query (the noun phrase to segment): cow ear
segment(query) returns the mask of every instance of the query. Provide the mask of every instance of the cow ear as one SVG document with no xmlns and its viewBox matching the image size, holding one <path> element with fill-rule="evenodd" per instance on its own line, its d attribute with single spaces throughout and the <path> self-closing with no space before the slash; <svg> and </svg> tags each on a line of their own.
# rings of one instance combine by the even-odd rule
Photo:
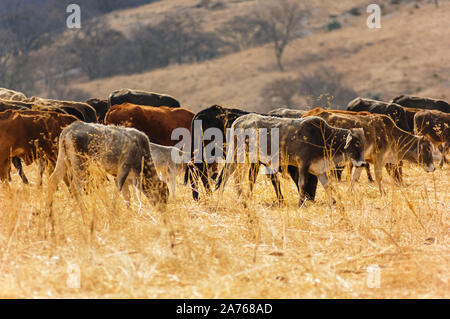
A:
<svg viewBox="0 0 450 319">
<path fill-rule="evenodd" d="M 347 136 L 346 141 L 344 148 L 345 149 L 346 149 L 350 146 L 349 145 L 352 138 L 352 136 L 350 132 Z"/>
<path fill-rule="evenodd" d="M 364 128 L 351 128 L 350 131 L 356 135 L 362 138 L 364 137 Z"/>
</svg>

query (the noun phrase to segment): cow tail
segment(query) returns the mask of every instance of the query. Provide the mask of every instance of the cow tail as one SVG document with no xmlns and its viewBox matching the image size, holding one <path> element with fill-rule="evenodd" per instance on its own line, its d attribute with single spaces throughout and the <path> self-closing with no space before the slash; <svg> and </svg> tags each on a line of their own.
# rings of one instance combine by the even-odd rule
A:
<svg viewBox="0 0 450 319">
<path fill-rule="evenodd" d="M 184 185 L 187 185 L 189 178 L 189 165 L 186 165 L 185 173 L 184 178 Z"/>
<path fill-rule="evenodd" d="M 226 168 L 226 164 L 227 165 L 226 163 L 224 167 L 223 167 L 217 180 L 215 188 L 216 190 L 219 189 L 222 183 L 223 179 L 223 175 Z"/>
</svg>

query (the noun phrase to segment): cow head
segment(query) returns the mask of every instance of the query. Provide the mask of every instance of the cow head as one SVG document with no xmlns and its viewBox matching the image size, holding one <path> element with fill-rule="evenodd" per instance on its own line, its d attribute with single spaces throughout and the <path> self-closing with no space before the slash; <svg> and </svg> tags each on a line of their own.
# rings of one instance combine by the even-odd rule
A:
<svg viewBox="0 0 450 319">
<path fill-rule="evenodd" d="M 418 161 L 424 166 L 424 170 L 427 172 L 433 172 L 435 169 L 433 161 L 433 146 L 431 142 L 425 137 L 421 135 L 418 139 Z"/>
<path fill-rule="evenodd" d="M 148 180 L 143 183 L 143 189 L 145 194 L 149 199 L 152 203 L 157 204 L 161 203 L 166 204 L 168 200 L 169 196 L 169 190 L 167 184 L 163 181 L 152 178 L 153 179 L 146 179 Z"/>
<path fill-rule="evenodd" d="M 352 128 L 346 138 L 345 146 L 344 147 L 344 151 L 347 157 L 351 159 L 354 166 L 356 167 L 360 167 L 365 165 L 364 150 L 364 132 L 363 128 Z"/>
</svg>

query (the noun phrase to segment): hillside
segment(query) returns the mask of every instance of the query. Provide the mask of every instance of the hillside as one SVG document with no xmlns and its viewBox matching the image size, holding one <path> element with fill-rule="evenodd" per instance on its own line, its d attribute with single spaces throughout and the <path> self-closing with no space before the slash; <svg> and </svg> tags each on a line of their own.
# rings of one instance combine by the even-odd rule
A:
<svg viewBox="0 0 450 319">
<path fill-rule="evenodd" d="M 450 45 L 450 39 L 447 35 L 450 28 L 450 3 L 444 1 L 438 10 L 431 4 L 421 5 L 420 9 L 416 9 L 410 4 L 403 5 L 390 14 L 383 16 L 381 29 L 369 29 L 366 25 L 366 14 L 356 17 L 350 17 L 342 29 L 326 32 L 319 32 L 304 38 L 297 39 L 289 45 L 284 56 L 284 62 L 288 71 L 281 73 L 277 69 L 271 44 L 250 49 L 205 62 L 185 65 L 175 65 L 145 73 L 119 76 L 87 82 L 76 83 L 74 87 L 82 89 L 97 97 L 106 97 L 112 90 L 122 87 L 127 87 L 167 93 L 176 96 L 184 105 L 196 111 L 215 103 L 240 106 L 245 109 L 258 110 L 266 110 L 274 106 L 266 103 L 261 96 L 261 91 L 265 84 L 277 78 L 295 76 L 301 73 L 307 73 L 321 66 L 330 66 L 345 74 L 345 81 L 361 95 L 378 95 L 385 100 L 401 93 L 411 93 L 445 99 L 450 97 L 450 74 L 448 49 Z M 164 1 L 124 11 L 124 15 L 139 17 L 139 12 L 144 14 L 177 8 L 178 1 Z M 344 8 L 351 8 L 355 2 L 343 1 L 338 8 L 328 8 L 327 14 L 331 12 L 343 12 Z M 189 6 L 198 2 L 193 0 L 182 4 Z M 125 19 L 116 21 L 125 25 Z M 112 15 L 121 16 L 118 11 Z M 299 99 L 297 103 L 306 103 Z"/>
</svg>

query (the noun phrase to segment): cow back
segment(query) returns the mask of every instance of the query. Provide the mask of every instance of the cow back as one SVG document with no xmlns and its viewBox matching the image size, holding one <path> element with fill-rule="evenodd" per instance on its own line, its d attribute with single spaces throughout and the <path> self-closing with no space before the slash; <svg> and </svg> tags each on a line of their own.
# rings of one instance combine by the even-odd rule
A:
<svg viewBox="0 0 450 319">
<path fill-rule="evenodd" d="M 105 119 L 105 124 L 111 124 L 132 127 L 145 133 L 148 137 L 150 142 L 162 145 L 172 146 L 178 142 L 171 139 L 172 131 L 178 128 L 185 128 L 191 131 L 191 123 L 195 113 L 183 108 L 157 107 L 136 105 L 128 103 L 123 104 L 114 106 L 108 110 Z"/>
<path fill-rule="evenodd" d="M 142 91 L 127 89 L 122 89 L 113 92 L 109 95 L 108 102 L 109 107 L 126 103 L 129 103 L 138 105 L 160 107 L 158 106 L 163 106 L 175 108 L 180 108 L 180 103 L 176 99 L 169 95 L 162 94 L 151 92 Z"/>
</svg>

